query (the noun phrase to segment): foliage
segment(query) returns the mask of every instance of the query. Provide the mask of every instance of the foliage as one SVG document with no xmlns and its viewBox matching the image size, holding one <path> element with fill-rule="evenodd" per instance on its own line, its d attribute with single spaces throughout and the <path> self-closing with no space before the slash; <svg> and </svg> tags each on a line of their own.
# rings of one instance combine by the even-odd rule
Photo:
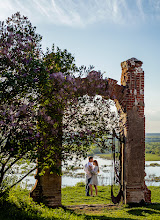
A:
<svg viewBox="0 0 160 220">
<path fill-rule="evenodd" d="M 9 197 L 6 202 L 4 200 L 0 208 L 0 219 L 8 220 L 12 219 L 19 220 L 30 220 L 34 219 L 41 220 L 45 219 L 52 220 L 50 219 L 69 220 L 82 220 L 84 219 L 83 214 L 81 217 L 69 211 L 65 211 L 63 208 L 55 209 L 50 209 L 44 205 L 42 204 L 38 204 L 32 201 L 32 200 L 28 195 L 29 191 L 22 189 L 18 187 L 18 188 L 11 190 L 9 194 Z M 7 209 L 9 209 L 9 212 L 6 212 Z"/>
<path fill-rule="evenodd" d="M 110 130 L 114 123 L 118 121 L 116 115 L 110 111 L 109 101 L 106 101 L 102 98 L 94 98 L 95 95 L 100 94 L 107 98 L 106 89 L 107 83 L 107 79 L 103 79 L 103 74 L 95 71 L 89 72 L 85 78 L 78 77 L 77 78 L 71 74 L 59 72 L 53 72 L 56 59 L 60 52 L 62 57 L 63 52 L 58 49 L 56 53 L 54 50 L 54 56 L 47 55 L 45 59 L 49 74 L 48 83 L 45 90 L 42 93 L 40 101 L 40 106 L 38 123 L 38 127 L 42 141 L 41 143 L 41 151 L 40 160 L 38 160 L 38 165 L 43 173 L 46 167 L 52 171 L 60 172 L 60 160 L 66 161 L 76 155 L 77 158 L 86 156 L 90 146 L 93 141 L 100 142 L 104 144 L 105 143 Z M 62 61 L 68 63 L 68 57 L 65 55 Z M 57 66 L 57 71 L 60 70 L 61 65 Z M 71 72 L 72 72 L 73 66 L 69 66 Z M 69 59 L 73 60 L 70 54 Z M 87 93 L 92 98 L 88 98 Z M 87 112 L 90 107 L 91 111 Z M 82 122 L 84 125 L 85 120 L 85 124 L 82 128 Z M 80 114 L 82 118 L 79 118 Z M 109 123 L 111 127 L 108 127 Z M 110 117 L 110 122 L 108 119 Z M 65 54 L 67 54 L 65 50 Z M 53 67 L 52 69 L 51 63 Z"/>
<path fill-rule="evenodd" d="M 158 134 L 147 133 L 146 135 L 145 142 L 145 160 L 148 161 L 160 161 L 160 144 L 159 140 L 160 134 L 156 133 Z M 97 147 L 93 148 L 90 152 L 94 155 L 95 154 L 103 158 L 110 159 L 111 159 L 110 151 L 105 151 L 105 153 L 103 154 L 101 154 L 100 149 Z"/>
<path fill-rule="evenodd" d="M 112 154 L 97 154 L 97 156 L 99 156 L 101 158 L 111 160 L 112 158 Z"/>
<path fill-rule="evenodd" d="M 160 161 L 160 156 L 152 154 L 146 153 L 145 156 L 145 161 Z M 105 159 L 110 159 L 108 160 L 112 159 L 112 154 L 109 153 L 105 154 L 107 153 L 101 154 L 97 153 L 99 154 L 95 154 L 98 156 Z"/>
<path fill-rule="evenodd" d="M 160 156 L 160 142 L 148 142 L 147 144 L 146 142 L 145 148 L 145 152 L 148 153 L 158 155 Z"/>
<path fill-rule="evenodd" d="M 78 182 L 76 185 L 76 187 L 85 187 L 85 183 L 83 182 Z"/>
<path fill-rule="evenodd" d="M 103 75 L 101 72 L 91 71 L 92 66 L 88 69 L 84 66 L 77 68 L 75 64 L 75 60 L 71 53 L 66 50 L 63 51 L 59 48 L 52 47 L 52 51 L 47 50 L 45 56 L 42 52 L 40 42 L 43 37 L 36 33 L 36 29 L 26 17 L 16 13 L 6 20 L 6 22 L 1 22 L 0 31 L 0 122 L 1 120 L 0 129 L 0 190 L 3 191 L 2 183 L 7 175 L 14 173 L 14 165 L 19 161 L 24 160 L 35 161 L 37 157 L 39 170 L 42 175 L 47 167 L 52 172 L 60 173 L 61 160 L 72 159 L 74 154 L 78 157 L 85 156 L 92 142 L 102 146 L 102 149 L 106 147 L 107 136 L 114 124 L 118 122 L 117 117 L 110 109 L 110 102 L 104 100 L 109 98 L 106 91 L 108 79 L 103 79 Z M 86 77 L 82 77 L 82 73 L 86 73 Z M 98 98 L 97 94 L 104 96 Z M 28 174 L 36 168 L 34 167 Z M 79 76 L 75 77 L 78 72 Z"/>
<path fill-rule="evenodd" d="M 148 166 L 157 167 L 155 166 L 160 166 L 160 164 L 156 163 L 152 163 Z"/>
<path fill-rule="evenodd" d="M 36 29 L 31 23 L 26 16 L 21 16 L 20 13 L 16 13 L 6 20 L 0 23 L 0 191 L 2 191 L 4 185 L 2 181 L 14 172 L 12 168 L 15 164 L 23 158 L 33 160 L 37 157 L 36 148 L 38 136 L 39 136 L 36 128 L 37 120 L 37 102 L 34 101 L 38 99 L 40 90 L 45 83 L 44 81 L 46 72 L 42 60 L 40 59 L 41 53 L 41 47 L 40 43 L 41 39 L 40 35 L 36 33 Z M 41 72 L 45 72 L 42 76 Z"/>
<path fill-rule="evenodd" d="M 74 105 L 68 107 L 64 112 L 63 123 L 64 127 L 63 132 L 64 141 L 66 146 L 71 149 L 71 147 L 77 145 L 85 147 L 85 152 L 89 151 L 93 145 L 101 150 L 103 153 L 105 149 L 109 149 L 110 146 L 108 138 L 114 129 L 118 132 L 119 129 L 118 124 L 118 114 L 111 110 L 111 107 L 114 106 L 113 101 L 109 100 L 105 100 L 100 96 L 90 97 L 87 95 L 79 98 L 78 102 Z"/>
<path fill-rule="evenodd" d="M 43 84 L 43 81 L 46 76 L 41 74 L 43 70 L 43 63 L 41 59 L 40 60 L 41 54 L 41 47 L 40 42 L 42 38 L 39 34 L 36 33 L 36 28 L 32 26 L 31 22 L 25 16 L 21 16 L 19 12 L 11 16 L 13 17 L 7 19 L 5 23 L 3 20 L 0 24 L 0 75 L 1 79 L 0 88 L 0 97 L 3 102 L 7 102 L 12 98 L 19 97 L 17 98 L 23 97 L 27 94 L 33 93 L 33 90 L 37 95 L 37 89 L 38 85 Z"/>
<path fill-rule="evenodd" d="M 75 59 L 73 55 L 66 50 L 66 49 L 62 51 L 58 46 L 56 49 L 54 44 L 53 44 L 51 52 L 48 47 L 47 50 L 47 51 L 44 57 L 44 63 L 47 68 L 50 72 L 50 74 L 54 73 L 58 73 L 60 72 L 64 74 L 65 76 L 70 75 L 74 75 L 74 73 L 79 71 L 79 70 L 75 63 Z"/>
<path fill-rule="evenodd" d="M 28 195 L 28 191 L 20 188 L 12 189 L 9 193 L 9 197 L 4 200 L 2 204 L 1 200 L 0 211 L 0 219 L 7 220 L 29 220 L 33 219 L 42 220 L 46 219 L 47 220 L 55 219 L 66 220 L 89 220 L 121 219 L 160 219 L 160 192 L 159 187 L 149 187 L 152 193 L 152 200 L 153 204 L 148 205 L 144 207 L 131 207 L 120 205 L 116 206 L 108 203 L 110 203 L 110 186 L 104 187 L 98 187 L 99 191 L 99 197 L 86 197 L 84 194 L 84 187 L 67 187 L 63 189 L 62 198 L 63 204 L 67 205 L 88 204 L 101 204 L 102 207 L 88 207 L 84 208 L 80 207 L 68 208 L 66 207 L 54 209 L 48 208 L 42 204 L 39 205 L 32 201 L 32 200 Z M 109 205 L 106 207 L 102 206 L 107 204 Z"/>
<path fill-rule="evenodd" d="M 157 134 L 147 133 L 146 135 L 145 142 L 145 146 L 146 160 L 152 161 L 156 161 L 160 160 L 160 135 L 158 132 Z"/>
<path fill-rule="evenodd" d="M 75 67 L 73 56 L 66 50 L 62 51 L 58 48 L 56 52 L 52 51 L 52 53 L 43 56 L 40 43 L 42 37 L 34 31 L 36 30 L 26 16 L 21 16 L 20 13 L 16 13 L 6 20 L 6 22 L 1 22 L 0 31 L 0 115 L 0 175 L 0 190 L 3 191 L 5 184 L 1 182 L 5 182 L 5 178 L 14 173 L 14 167 L 17 162 L 26 159 L 34 162 L 37 157 L 40 165 L 44 168 L 51 166 L 56 159 L 53 155 L 56 150 L 55 143 L 53 148 L 52 144 L 55 140 L 57 129 L 59 127 L 56 121 L 50 120 L 49 112 L 53 111 L 55 119 L 60 120 L 55 113 L 59 105 L 60 112 L 62 107 L 58 98 L 57 97 L 62 95 L 62 91 L 59 91 L 59 85 L 63 90 L 65 76 L 61 73 L 55 73 L 53 72 L 66 71 L 72 71 Z M 54 89 L 59 92 L 54 96 L 49 97 L 50 91 Z M 49 60 L 51 55 L 54 64 L 52 69 Z M 48 153 L 46 147 L 46 137 L 48 142 L 49 148 Z M 41 161 L 42 155 L 45 155 L 48 159 Z M 47 102 L 51 104 L 48 106 Z"/>
</svg>

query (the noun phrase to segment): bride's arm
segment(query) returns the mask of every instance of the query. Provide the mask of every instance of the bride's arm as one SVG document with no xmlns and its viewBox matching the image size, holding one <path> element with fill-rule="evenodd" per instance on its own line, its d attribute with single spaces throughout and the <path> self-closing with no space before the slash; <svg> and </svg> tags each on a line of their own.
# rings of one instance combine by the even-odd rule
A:
<svg viewBox="0 0 160 220">
<path fill-rule="evenodd" d="M 97 166 L 95 167 L 94 168 L 92 171 L 93 174 L 98 174 L 98 167 Z"/>
<path fill-rule="evenodd" d="M 92 174 L 96 174 L 97 173 L 96 168 L 95 166 L 91 171 Z"/>
</svg>

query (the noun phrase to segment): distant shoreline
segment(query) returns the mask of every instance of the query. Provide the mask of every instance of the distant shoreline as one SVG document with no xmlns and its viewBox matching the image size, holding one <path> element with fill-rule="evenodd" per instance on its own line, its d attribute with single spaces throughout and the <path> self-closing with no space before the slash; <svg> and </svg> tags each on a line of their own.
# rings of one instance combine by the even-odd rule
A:
<svg viewBox="0 0 160 220">
<path fill-rule="evenodd" d="M 145 156 L 145 161 L 160 161 L 160 156 L 158 155 L 146 153 Z M 105 159 L 112 160 L 112 154 L 95 154 L 95 156 L 99 156 L 100 158 Z"/>
<path fill-rule="evenodd" d="M 156 135 L 160 136 L 160 133 L 145 133 L 145 135 Z"/>
</svg>

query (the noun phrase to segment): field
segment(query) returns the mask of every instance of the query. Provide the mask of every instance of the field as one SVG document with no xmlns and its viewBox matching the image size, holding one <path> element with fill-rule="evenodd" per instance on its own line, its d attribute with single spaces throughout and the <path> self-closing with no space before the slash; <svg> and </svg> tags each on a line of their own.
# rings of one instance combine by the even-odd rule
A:
<svg viewBox="0 0 160 220">
<path fill-rule="evenodd" d="M 145 160 L 148 161 L 160 161 L 160 155 L 153 154 L 149 153 L 146 153 L 145 156 Z"/>
<path fill-rule="evenodd" d="M 160 219 L 160 187 L 150 187 L 152 194 L 152 204 L 141 207 L 132 207 L 121 205 L 112 205 L 110 197 L 110 186 L 104 186 L 98 187 L 99 193 L 98 197 L 85 197 L 84 192 L 84 185 L 72 187 L 67 187 L 62 189 L 62 201 L 63 207 L 55 209 L 48 208 L 43 205 L 39 205 L 34 202 L 29 197 L 29 191 L 18 188 L 11 191 L 8 198 L 1 202 L 0 211 L 0 220 L 30 220 L 34 219 L 39 220 L 76 220 L 104 220 L 109 219 L 113 220 L 124 219 L 128 220 L 139 219 L 149 219 L 156 220 Z M 85 203 L 87 205 L 81 205 Z"/>
<path fill-rule="evenodd" d="M 145 144 L 145 160 L 148 161 L 160 161 L 160 134 L 158 133 L 146 133 Z M 112 154 L 110 152 L 101 154 L 102 153 L 98 152 L 98 149 L 95 149 L 95 154 L 100 157 L 104 159 L 112 159 Z"/>
<path fill-rule="evenodd" d="M 160 161 L 160 155 L 158 155 L 150 153 L 146 153 L 145 156 L 145 160 L 148 161 Z M 112 154 L 95 154 L 98 156 L 104 159 L 110 159 L 108 160 L 112 159 Z"/>
</svg>

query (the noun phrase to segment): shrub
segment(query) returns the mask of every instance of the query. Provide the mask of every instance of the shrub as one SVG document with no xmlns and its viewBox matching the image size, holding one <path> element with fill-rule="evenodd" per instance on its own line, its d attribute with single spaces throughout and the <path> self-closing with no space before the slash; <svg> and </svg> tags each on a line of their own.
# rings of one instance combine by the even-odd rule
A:
<svg viewBox="0 0 160 220">
<path fill-rule="evenodd" d="M 84 187 L 85 185 L 85 183 L 83 182 L 78 182 L 76 185 L 76 187 Z"/>
</svg>

